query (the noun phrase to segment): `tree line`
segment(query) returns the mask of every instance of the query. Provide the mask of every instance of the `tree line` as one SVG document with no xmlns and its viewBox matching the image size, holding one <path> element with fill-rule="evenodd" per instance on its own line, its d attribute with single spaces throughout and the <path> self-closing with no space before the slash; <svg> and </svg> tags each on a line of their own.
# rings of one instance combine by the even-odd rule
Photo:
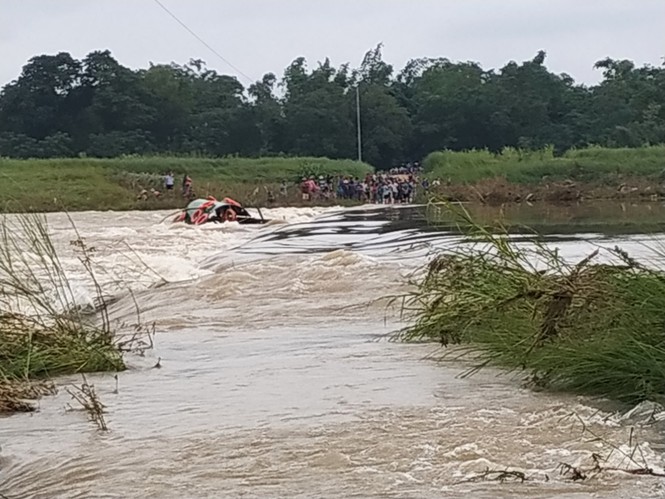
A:
<svg viewBox="0 0 665 499">
<path fill-rule="evenodd" d="M 634 147 L 665 142 L 665 67 L 639 66 L 628 60 L 603 59 L 593 66 L 602 72 L 602 82 L 591 86 L 576 83 L 569 75 L 551 73 L 545 66 L 546 53 L 540 50 L 533 59 L 519 63 L 511 61 L 498 70 L 485 70 L 475 62 L 454 62 L 444 58 L 411 59 L 399 73 L 382 58 L 381 45 L 367 52 L 359 69 L 345 64 L 335 68 L 328 59 L 309 69 L 304 58 L 294 59 L 280 78 L 270 72 L 246 88 L 236 78 L 209 69 L 201 59 L 184 64 L 152 64 L 146 69 L 132 70 L 120 64 L 108 50 L 91 52 L 81 61 L 64 52 L 30 58 L 19 76 L 0 90 L 0 156 L 21 158 L 86 156 L 113 157 L 125 154 L 196 154 L 206 156 L 326 156 L 330 158 L 356 158 L 356 91 L 360 100 L 363 159 L 381 168 L 420 158 L 434 150 L 488 149 L 496 152 L 507 146 L 531 149 L 552 145 L 558 151 L 594 144 L 610 147 Z"/>
</svg>

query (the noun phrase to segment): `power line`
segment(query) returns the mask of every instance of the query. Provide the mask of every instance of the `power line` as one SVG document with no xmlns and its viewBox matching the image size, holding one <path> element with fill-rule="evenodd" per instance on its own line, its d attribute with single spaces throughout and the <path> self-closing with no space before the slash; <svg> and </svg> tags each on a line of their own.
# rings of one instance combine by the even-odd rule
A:
<svg viewBox="0 0 665 499">
<path fill-rule="evenodd" d="M 164 11 L 207 48 L 221 60 L 250 82 L 251 84 L 255 81 L 248 76 L 226 59 L 191 29 L 173 13 L 159 0 L 154 0 L 154 2 L 160 6 Z"/>
</svg>

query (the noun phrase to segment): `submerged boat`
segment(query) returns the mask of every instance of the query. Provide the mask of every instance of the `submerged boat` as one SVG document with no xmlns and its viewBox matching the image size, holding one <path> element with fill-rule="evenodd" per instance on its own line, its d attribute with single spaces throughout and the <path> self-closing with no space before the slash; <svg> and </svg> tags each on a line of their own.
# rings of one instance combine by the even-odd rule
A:
<svg viewBox="0 0 665 499">
<path fill-rule="evenodd" d="M 205 199 L 196 199 L 190 202 L 184 210 L 175 217 L 174 222 L 183 222 L 188 224 L 199 225 L 207 223 L 236 222 L 243 224 L 261 224 L 267 222 L 261 214 L 260 209 L 258 210 L 260 218 L 253 217 L 241 204 L 234 200 L 227 197 L 220 201 L 211 196 Z"/>
</svg>

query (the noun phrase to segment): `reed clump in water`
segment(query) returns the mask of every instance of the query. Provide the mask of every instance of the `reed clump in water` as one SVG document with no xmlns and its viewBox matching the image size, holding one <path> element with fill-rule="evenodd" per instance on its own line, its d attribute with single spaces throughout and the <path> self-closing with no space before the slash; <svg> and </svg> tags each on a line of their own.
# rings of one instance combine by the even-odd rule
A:
<svg viewBox="0 0 665 499">
<path fill-rule="evenodd" d="M 84 374 L 81 386 L 73 385 L 66 390 L 70 395 L 88 415 L 89 419 L 96 424 L 100 431 L 107 431 L 108 429 L 104 416 L 105 405 L 100 400 L 96 391 L 94 385 L 89 384 Z"/>
<path fill-rule="evenodd" d="M 576 264 L 565 261 L 556 250 L 536 241 L 527 247 L 510 242 L 506 232 L 501 229 L 491 231 L 475 226 L 466 213 L 457 211 L 468 228 L 471 245 L 437 256 L 429 265 L 424 276 L 416 283 L 416 291 L 402 298 L 404 311 L 415 319 L 414 324 L 397 333 L 397 338 L 406 341 L 436 341 L 444 345 L 462 345 L 454 352 L 475 360 L 474 366 L 466 375 L 491 364 L 524 374 L 531 386 L 606 397 L 630 403 L 647 400 L 665 401 L 665 273 L 642 265 L 618 248 L 611 251 L 618 263 L 611 265 L 599 263 L 597 250 Z"/>
<path fill-rule="evenodd" d="M 94 305 L 82 306 L 66 273 L 49 234 L 45 218 L 40 215 L 20 215 L 0 220 L 0 411 L 32 410 L 34 406 L 25 400 L 35 399 L 49 391 L 39 380 L 47 380 L 53 376 L 76 373 L 121 370 L 125 368 L 121 352 L 127 348 L 127 342 L 120 341 L 109 320 L 106 303 L 91 263 L 92 249 L 87 247 L 80 238 L 74 244 L 82 271 L 95 291 Z"/>
</svg>

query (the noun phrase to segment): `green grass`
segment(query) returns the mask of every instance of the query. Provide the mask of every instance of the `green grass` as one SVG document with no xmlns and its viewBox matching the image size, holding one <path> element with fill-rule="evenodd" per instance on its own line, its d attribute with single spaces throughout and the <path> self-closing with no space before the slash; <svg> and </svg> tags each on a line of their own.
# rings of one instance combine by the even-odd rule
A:
<svg viewBox="0 0 665 499">
<path fill-rule="evenodd" d="M 638 148 L 627 148 L 613 149 L 598 147 L 570 150 L 560 157 L 555 157 L 551 148 L 535 151 L 522 151 L 506 147 L 500 154 L 493 154 L 486 150 L 475 150 L 462 152 L 446 151 L 432 152 L 424 161 L 425 173 L 432 178 L 438 178 L 456 183 L 471 183 L 486 179 L 504 178 L 510 182 L 521 184 L 536 184 L 546 180 L 563 180 L 568 179 L 586 182 L 615 183 L 622 177 L 640 177 L 659 178 L 665 167 L 665 145 Z"/>
<path fill-rule="evenodd" d="M 121 353 L 113 342 L 113 336 L 102 333 L 94 328 L 83 328 L 77 323 L 67 330 L 52 328 L 36 328 L 26 332 L 25 328 L 26 324 L 0 317 L 0 332 L 0 378 L 20 380 L 29 380 L 49 378 L 55 376 L 78 373 L 110 371 L 120 371 L 125 369 Z"/>
<path fill-rule="evenodd" d="M 350 160 L 333 160 L 326 158 L 283 158 L 279 157 L 263 158 L 186 158 L 158 156 L 154 157 L 135 157 L 87 160 L 74 159 L 62 160 L 62 165 L 72 165 L 88 164 L 101 166 L 107 170 L 140 173 L 163 174 L 170 170 L 181 176 L 186 173 L 193 177 L 198 177 L 204 180 L 215 180 L 239 182 L 266 182 L 297 181 L 303 173 L 321 174 L 363 176 L 374 169 L 369 165 Z M 37 167 L 40 160 L 34 160 Z M 51 162 L 57 160 L 45 160 Z"/>
<path fill-rule="evenodd" d="M 0 159 L 0 211 L 118 210 L 171 208 L 180 207 L 186 202 L 178 195 L 182 176 L 186 173 L 192 177 L 194 192 L 200 196 L 212 195 L 246 198 L 258 187 L 270 188 L 276 192 L 279 183 L 285 180 L 293 186 L 303 174 L 363 176 L 373 168 L 366 164 L 348 160 L 332 160 L 325 158 L 228 158 L 218 159 L 185 157 L 155 156 L 151 157 L 127 157 L 108 159 L 48 159 L 22 160 Z M 162 175 L 170 170 L 175 174 L 176 192 L 159 200 L 151 199 L 147 201 L 136 198 L 142 189 L 155 188 L 162 191 Z"/>
<path fill-rule="evenodd" d="M 469 235 L 479 246 L 467 247 L 440 255 L 431 262 L 424 276 L 416 282 L 416 290 L 405 298 L 404 310 L 414 318 L 413 324 L 398 333 L 397 338 L 406 341 L 435 341 L 445 345 L 461 345 L 455 352 L 474 360 L 475 366 L 469 374 L 490 365 L 521 373 L 533 386 L 609 398 L 628 403 L 636 403 L 647 399 L 665 402 L 665 273 L 648 268 L 616 247 L 613 254 L 621 263 L 613 266 L 595 263 L 595 253 L 576 263 L 562 261 L 556 250 L 537 242 L 529 249 L 511 244 L 500 229 L 493 233 L 477 226 L 463 213 L 464 224 L 470 224 Z"/>
<path fill-rule="evenodd" d="M 0 411 L 31 410 L 31 406 L 20 402 L 27 392 L 39 397 L 39 391 L 31 390 L 32 382 L 60 375 L 104 371 L 119 371 L 125 368 L 121 352 L 132 345 L 132 339 L 123 343 L 110 323 L 101 288 L 96 278 L 91 261 L 91 252 L 80 239 L 74 242 L 78 258 L 91 287 L 96 291 L 96 310 L 84 310 L 78 301 L 52 241 L 44 216 L 26 214 L 0 220 Z"/>
</svg>

